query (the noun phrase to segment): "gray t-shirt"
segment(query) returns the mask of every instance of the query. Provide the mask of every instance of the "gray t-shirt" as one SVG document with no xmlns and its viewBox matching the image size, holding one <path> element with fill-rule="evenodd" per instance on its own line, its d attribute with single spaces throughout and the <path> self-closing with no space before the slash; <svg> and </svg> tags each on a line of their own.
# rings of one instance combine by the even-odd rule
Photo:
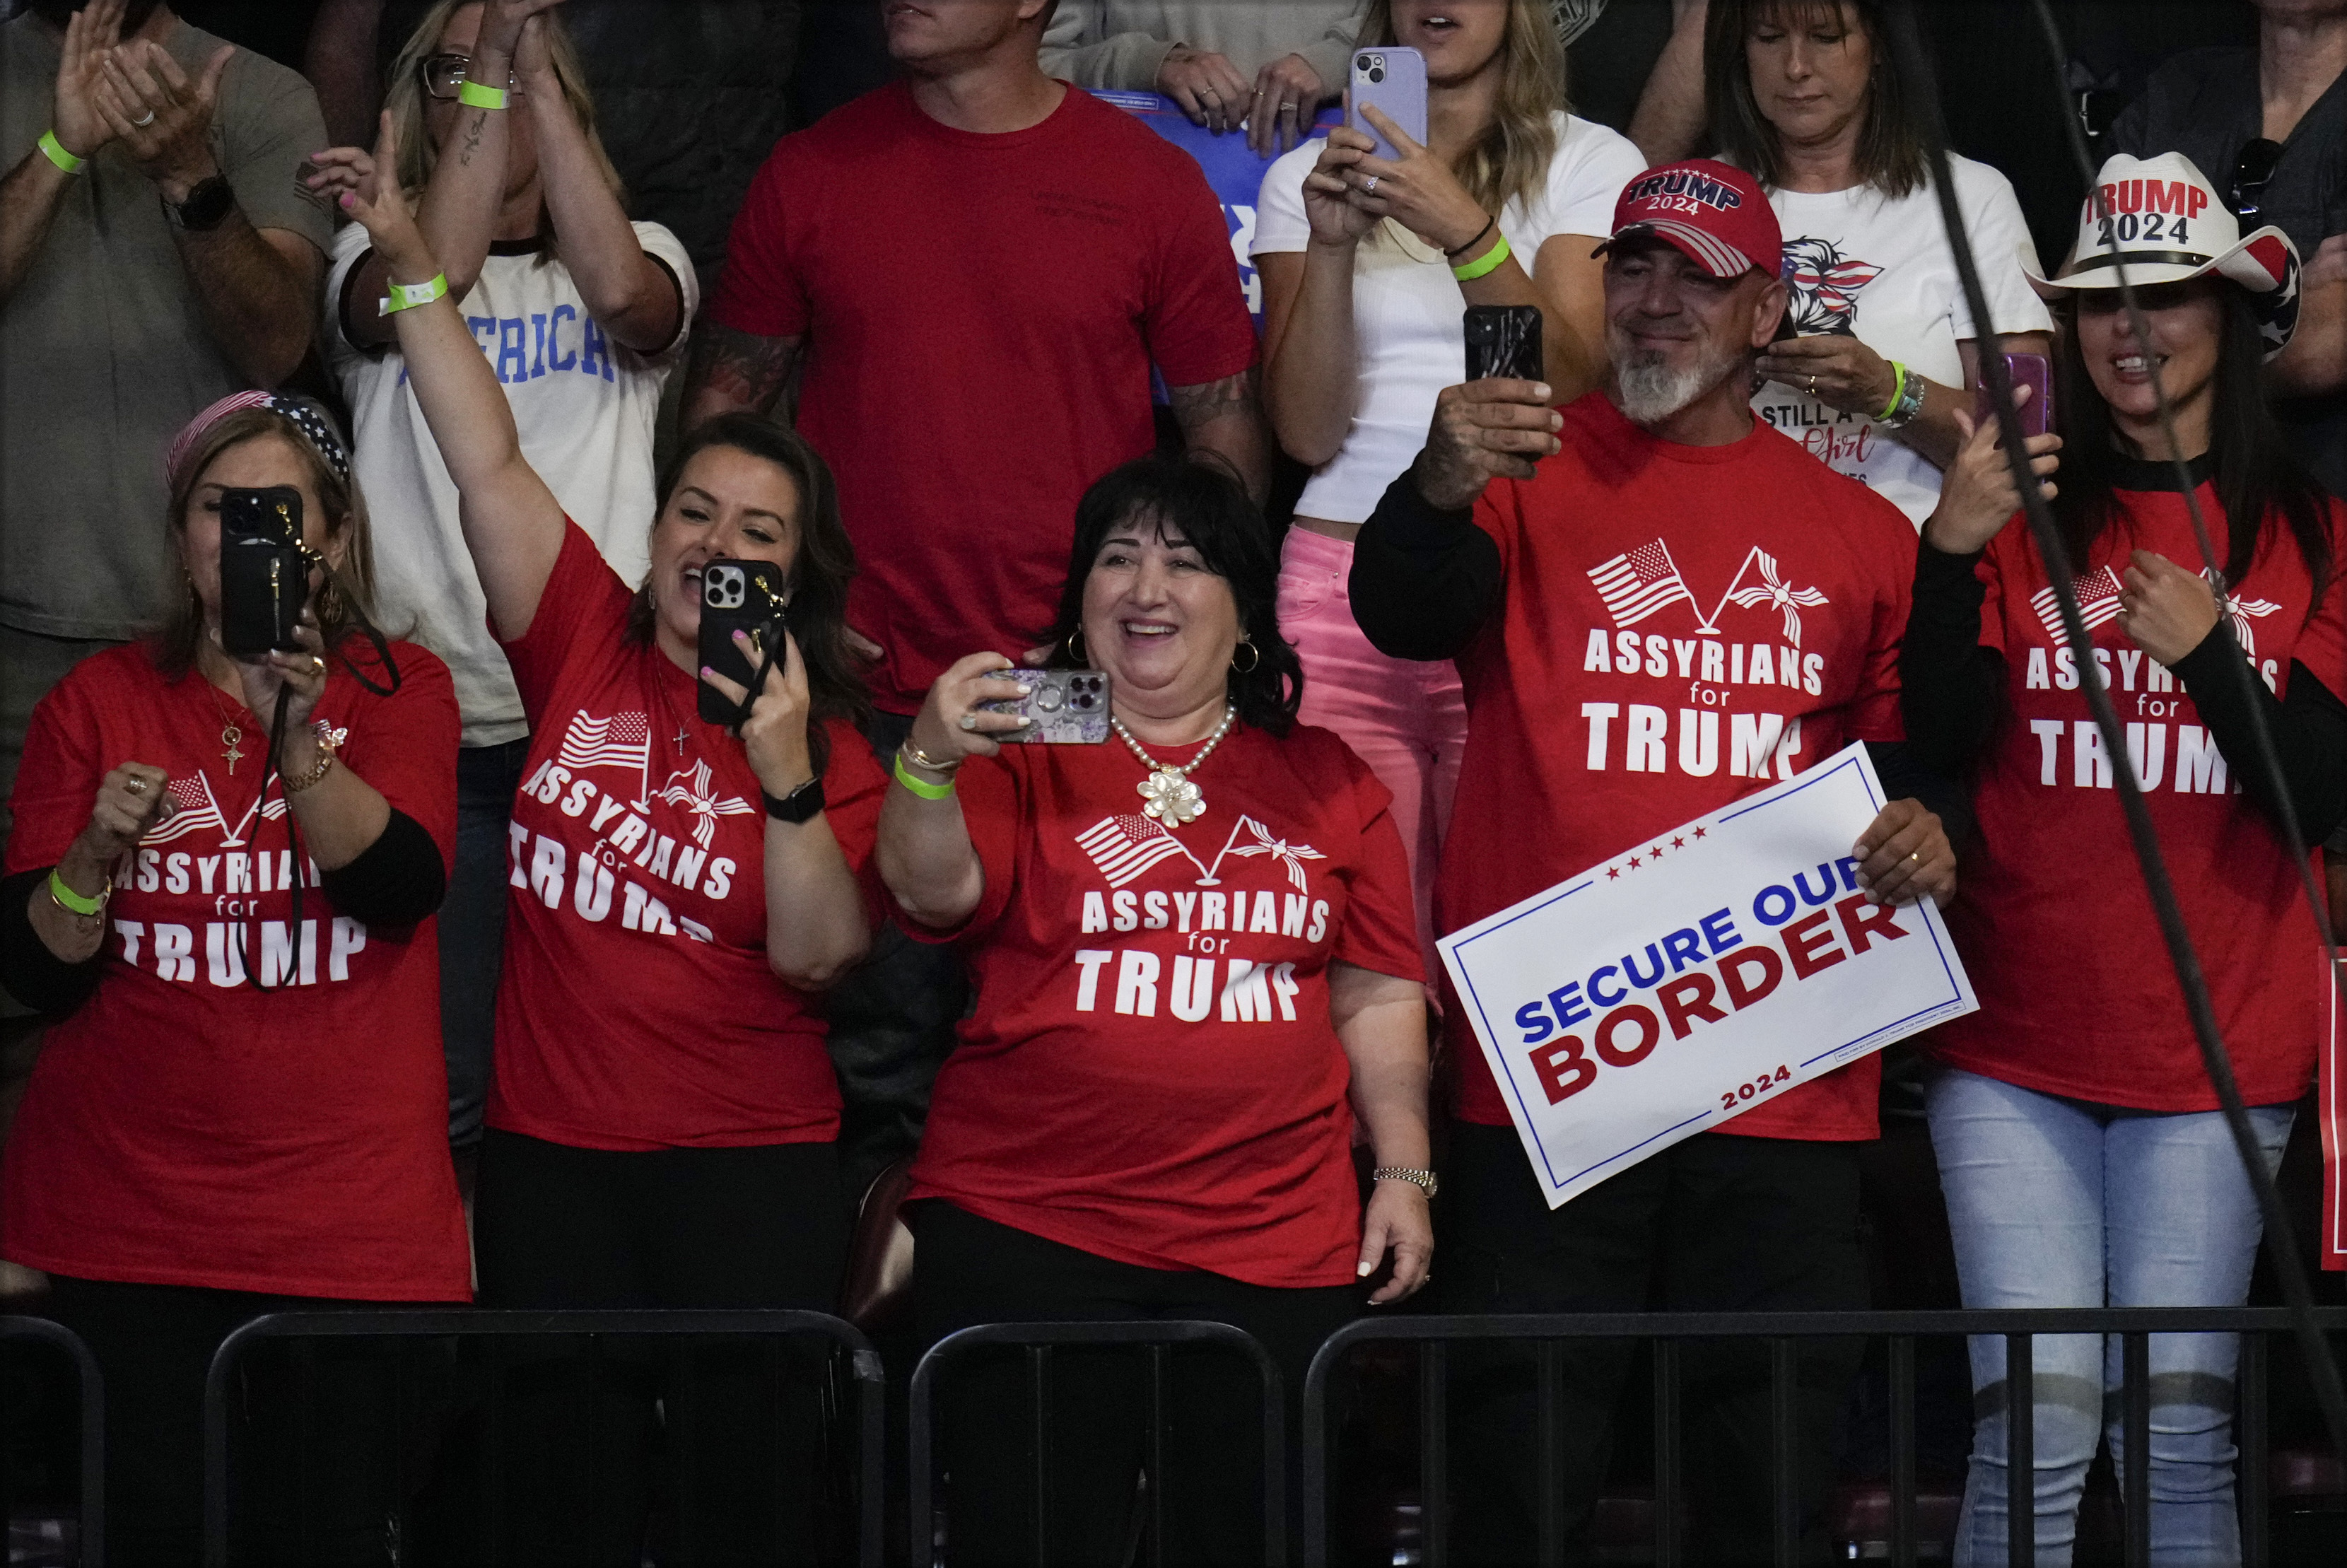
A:
<svg viewBox="0 0 2347 1568">
<path fill-rule="evenodd" d="M 2179 151 L 2198 167 L 2222 197 L 2229 193 L 2241 149 L 2261 134 L 2262 113 L 2257 50 L 2253 48 L 2208 48 L 2182 53 L 2159 69 L 2112 128 L 2113 149 L 2143 159 Z M 2307 261 L 2327 237 L 2347 231 L 2347 76 L 2341 77 L 2308 111 L 2291 131 L 2261 200 L 2260 214 L 2244 231 L 2270 223 L 2281 228 Z M 2333 493 L 2347 497 L 2347 395 L 2280 400 L 2275 407 L 2299 455 Z"/>
<path fill-rule="evenodd" d="M 128 639 L 159 618 L 174 571 L 163 518 L 169 501 L 160 466 L 170 441 L 193 414 L 248 384 L 213 343 L 154 186 L 109 145 L 67 190 L 42 248 L 15 292 L 0 303 L 0 623 L 45 636 Z M 329 217 L 296 191 L 294 169 L 326 139 L 314 92 L 298 74 L 242 50 L 226 67 L 211 135 L 215 158 L 255 227 L 292 231 L 324 250 L 332 241 Z M 60 45 L 32 13 L 0 26 L 0 168 L 14 168 L 51 126 Z M 221 41 L 181 22 L 165 46 L 192 80 Z"/>
</svg>

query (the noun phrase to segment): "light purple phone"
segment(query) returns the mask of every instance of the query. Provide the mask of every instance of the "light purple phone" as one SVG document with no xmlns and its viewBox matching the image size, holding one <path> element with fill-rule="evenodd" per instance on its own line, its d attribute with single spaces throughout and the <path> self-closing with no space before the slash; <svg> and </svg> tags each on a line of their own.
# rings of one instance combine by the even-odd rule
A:
<svg viewBox="0 0 2347 1568">
<path fill-rule="evenodd" d="M 2008 375 L 2014 386 L 2029 385 L 2034 394 L 2015 413 L 2024 437 L 2045 434 L 2054 425 L 2051 365 L 2046 356 L 2034 354 L 2004 354 Z M 1975 426 L 1994 422 L 1997 416 L 1986 378 L 1976 391 L 1974 414 Z"/>
<path fill-rule="evenodd" d="M 1428 138 L 1428 87 L 1424 57 L 1417 49 L 1395 46 L 1371 46 L 1355 50 L 1350 77 L 1349 125 L 1376 139 L 1375 157 L 1397 162 L 1401 153 L 1363 117 L 1363 108 L 1372 105 L 1422 147 Z"/>
</svg>

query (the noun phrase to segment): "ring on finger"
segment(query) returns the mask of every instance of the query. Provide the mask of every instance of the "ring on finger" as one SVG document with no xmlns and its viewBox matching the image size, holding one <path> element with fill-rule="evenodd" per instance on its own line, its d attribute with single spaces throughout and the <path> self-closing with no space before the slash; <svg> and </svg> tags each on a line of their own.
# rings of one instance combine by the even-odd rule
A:
<svg viewBox="0 0 2347 1568">
<path fill-rule="evenodd" d="M 131 122 L 134 128 L 144 128 L 151 126 L 156 122 L 157 117 L 155 110 L 149 109 L 143 118 Z"/>
<path fill-rule="evenodd" d="M 320 656 L 313 654 L 310 660 L 311 671 L 312 674 L 323 674 L 327 669 L 326 661 Z"/>
<path fill-rule="evenodd" d="M 144 795 L 148 787 L 148 781 L 142 778 L 134 777 L 126 781 L 124 787 L 127 793 L 136 795 Z"/>
<path fill-rule="evenodd" d="M 966 732 L 975 732 L 978 727 L 978 719 L 975 713 L 966 713 L 958 720 L 959 727 Z"/>
<path fill-rule="evenodd" d="M 1371 174 L 1364 179 L 1360 188 L 1363 194 L 1373 194 L 1378 183 L 1379 177 Z"/>
</svg>

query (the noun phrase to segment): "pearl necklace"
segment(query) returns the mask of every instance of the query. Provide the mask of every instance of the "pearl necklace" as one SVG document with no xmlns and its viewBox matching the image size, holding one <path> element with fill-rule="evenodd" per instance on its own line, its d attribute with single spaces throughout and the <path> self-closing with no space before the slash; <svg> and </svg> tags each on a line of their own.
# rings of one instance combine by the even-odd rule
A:
<svg viewBox="0 0 2347 1568">
<path fill-rule="evenodd" d="M 1207 804 L 1189 774 L 1204 762 L 1228 733 L 1236 719 L 1235 704 L 1226 704 L 1225 716 L 1197 755 L 1187 764 L 1176 767 L 1160 763 L 1148 753 L 1113 714 L 1110 719 L 1111 726 L 1141 763 L 1153 772 L 1135 787 L 1144 800 L 1143 814 L 1172 827 L 1183 827 L 1204 815 Z"/>
</svg>

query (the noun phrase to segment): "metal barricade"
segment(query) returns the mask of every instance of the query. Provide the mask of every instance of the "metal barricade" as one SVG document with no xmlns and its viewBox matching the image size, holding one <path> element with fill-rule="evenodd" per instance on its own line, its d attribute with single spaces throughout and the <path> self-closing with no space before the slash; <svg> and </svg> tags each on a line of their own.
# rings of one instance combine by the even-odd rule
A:
<svg viewBox="0 0 2347 1568">
<path fill-rule="evenodd" d="M 0 1341 L 25 1340 L 46 1344 L 64 1352 L 77 1369 L 79 1399 L 79 1478 L 77 1556 L 82 1568 L 101 1568 L 104 1559 L 104 1392 L 102 1374 L 86 1343 L 70 1330 L 44 1317 L 0 1315 Z"/>
<path fill-rule="evenodd" d="M 1679 1346 L 1689 1339 L 1764 1339 L 1770 1348 L 1775 1562 L 1793 1563 L 1799 1538 L 1798 1424 L 1792 1388 L 1798 1343 L 1807 1338 L 1887 1338 L 1892 1449 L 1891 1561 L 1901 1568 L 1916 1563 L 1915 1340 L 1927 1337 L 1999 1336 L 2006 1343 L 2007 1368 L 2032 1367 L 2036 1336 L 2122 1335 L 2124 1440 L 2128 1456 L 2122 1486 L 2128 1568 L 2148 1563 L 2148 1337 L 2155 1333 L 2238 1333 L 2244 1336 L 2238 1381 L 2239 1484 L 2245 1568 L 2265 1568 L 2268 1539 L 2268 1337 L 2291 1333 L 2291 1315 L 2280 1308 L 2128 1308 L 1889 1312 L 1659 1313 L 1368 1318 L 1355 1321 L 1324 1341 L 1309 1369 L 1303 1396 L 1302 1542 L 1307 1568 L 1324 1568 L 1328 1560 L 1330 1490 L 1329 1383 L 1351 1349 L 1363 1344 L 1400 1342 L 1419 1345 L 1419 1479 L 1426 1568 L 1444 1568 L 1450 1560 L 1448 1415 L 1450 1346 L 1466 1342 L 1509 1342 L 1533 1347 L 1537 1357 L 1538 1562 L 1563 1563 L 1564 1479 L 1553 1462 L 1563 1378 L 1561 1346 L 1581 1339 L 1652 1340 L 1655 1445 L 1655 1563 L 1673 1568 L 1680 1557 L 1675 1524 L 1682 1501 Z M 2008 1473 L 2017 1500 L 2033 1494 L 2034 1379 L 2007 1375 Z M 2035 1562 L 2034 1508 L 2010 1509 L 2008 1562 Z M 2331 1307 L 2316 1315 L 2325 1334 L 2347 1333 L 2347 1309 Z"/>
<path fill-rule="evenodd" d="M 251 1348 L 265 1341 L 318 1339 L 587 1338 L 598 1351 L 606 1338 L 816 1338 L 828 1340 L 855 1383 L 857 1561 L 866 1568 L 876 1568 L 882 1560 L 883 1461 L 886 1412 L 885 1376 L 879 1356 L 854 1326 L 824 1313 L 783 1310 L 498 1311 L 475 1309 L 391 1310 L 278 1313 L 247 1322 L 222 1342 L 210 1365 L 204 1401 L 204 1500 L 205 1562 L 211 1568 L 222 1568 L 229 1562 L 231 1475 L 228 1393 L 231 1379 Z"/>
<path fill-rule="evenodd" d="M 1233 1350 L 1254 1361 L 1262 1391 L 1264 1460 L 1264 1563 L 1279 1568 L 1286 1562 L 1285 1413 L 1280 1371 L 1259 1342 L 1235 1327 L 1213 1321 L 1150 1321 L 994 1324 L 967 1328 L 944 1337 L 923 1356 L 914 1373 L 910 1391 L 909 1563 L 925 1568 L 934 1561 L 935 1401 L 938 1379 L 948 1364 L 982 1348 L 1003 1347 L 1025 1350 L 1030 1429 L 1036 1453 L 1035 1491 L 1036 1533 L 1030 1568 L 1048 1568 L 1051 1454 L 1049 1406 L 1055 1348 L 1074 1346 L 1133 1346 L 1147 1350 L 1148 1388 L 1144 1466 L 1151 1481 L 1143 1562 L 1163 1563 L 1163 1497 L 1166 1366 L 1169 1350 L 1175 1346 L 1214 1346 Z"/>
</svg>

